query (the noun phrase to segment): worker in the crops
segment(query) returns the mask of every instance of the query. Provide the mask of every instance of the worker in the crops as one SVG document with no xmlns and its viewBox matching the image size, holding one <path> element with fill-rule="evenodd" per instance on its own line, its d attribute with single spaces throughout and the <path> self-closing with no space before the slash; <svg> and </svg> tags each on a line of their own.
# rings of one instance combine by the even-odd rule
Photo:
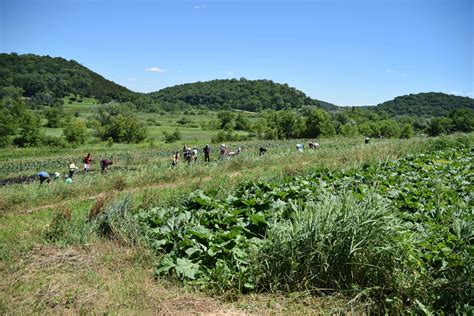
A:
<svg viewBox="0 0 474 316">
<path fill-rule="evenodd" d="M 101 169 L 101 173 L 103 174 L 108 172 L 108 167 L 114 163 L 109 159 L 102 159 L 100 162 Z"/>
<path fill-rule="evenodd" d="M 174 155 L 173 156 L 172 162 L 172 166 L 176 166 L 178 163 L 180 158 L 179 151 L 176 151 Z"/>
<path fill-rule="evenodd" d="M 68 175 L 69 178 L 73 178 L 73 177 L 75 173 L 78 169 L 78 167 L 73 163 L 72 162 L 69 166 L 69 170 Z"/>
<path fill-rule="evenodd" d="M 319 143 L 312 141 L 310 141 L 309 144 L 309 148 L 312 149 L 319 149 L 320 146 Z"/>
<path fill-rule="evenodd" d="M 267 149 L 263 147 L 260 147 L 259 150 L 259 155 L 261 156 L 265 155 L 265 154 L 267 151 Z"/>
<path fill-rule="evenodd" d="M 196 163 L 198 155 L 198 151 L 197 147 L 193 147 L 192 154 L 192 158 L 195 163 Z"/>
<path fill-rule="evenodd" d="M 367 136 L 365 139 L 365 144 L 369 144 L 370 140 L 369 136 L 368 138 Z"/>
<path fill-rule="evenodd" d="M 46 171 L 42 171 L 38 173 L 37 172 L 38 179 L 39 177 L 40 184 L 43 184 L 46 180 L 46 182 L 50 183 L 50 177 L 49 173 L 45 172 Z"/>
<path fill-rule="evenodd" d="M 205 162 L 210 162 L 210 158 L 211 148 L 207 143 L 206 145 L 203 149 Z"/>
<path fill-rule="evenodd" d="M 227 150 L 228 150 L 226 145 L 223 143 L 222 145 L 221 143 L 220 150 L 220 158 L 221 160 L 224 159 L 227 154 Z"/>
<path fill-rule="evenodd" d="M 91 153 L 89 153 L 85 156 L 84 156 L 83 160 L 84 166 L 84 172 L 89 172 L 90 170 L 90 168 L 92 160 Z"/>
<path fill-rule="evenodd" d="M 297 151 L 299 152 L 303 152 L 304 150 L 304 145 L 302 144 L 296 144 Z"/>
<path fill-rule="evenodd" d="M 184 158 L 186 162 L 190 163 L 192 158 L 192 152 L 190 148 L 188 147 L 187 146 L 183 154 Z"/>
</svg>

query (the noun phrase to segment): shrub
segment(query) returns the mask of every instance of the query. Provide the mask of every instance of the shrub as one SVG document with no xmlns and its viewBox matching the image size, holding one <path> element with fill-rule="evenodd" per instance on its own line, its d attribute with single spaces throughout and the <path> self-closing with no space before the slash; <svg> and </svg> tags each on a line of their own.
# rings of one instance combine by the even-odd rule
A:
<svg viewBox="0 0 474 316">
<path fill-rule="evenodd" d="M 97 216 L 96 223 L 97 231 L 99 235 L 118 241 L 126 245 L 134 246 L 143 245 L 143 237 L 141 228 L 136 220 L 129 211 L 131 209 L 132 201 L 131 196 L 127 196 L 124 198 L 118 199 L 106 205 L 104 211 Z"/>
<path fill-rule="evenodd" d="M 67 235 L 70 229 L 71 225 L 70 226 L 71 218 L 71 211 L 69 208 L 62 206 L 53 214 L 53 218 L 51 224 L 47 228 L 44 234 L 44 238 L 48 241 L 53 242 L 57 242 L 63 240 Z"/>
<path fill-rule="evenodd" d="M 165 143 L 173 143 L 181 139 L 181 135 L 178 129 L 176 129 L 173 133 L 169 133 L 165 131 L 163 131 L 163 132 L 165 139 Z"/>
<path fill-rule="evenodd" d="M 77 144 L 84 144 L 88 137 L 88 132 L 85 123 L 76 119 L 76 120 L 71 121 L 63 130 L 64 135 L 66 140 L 70 143 Z"/>
<path fill-rule="evenodd" d="M 49 136 L 45 136 L 42 142 L 45 146 L 52 147 L 65 148 L 69 146 L 69 145 L 65 139 L 60 137 Z"/>
</svg>

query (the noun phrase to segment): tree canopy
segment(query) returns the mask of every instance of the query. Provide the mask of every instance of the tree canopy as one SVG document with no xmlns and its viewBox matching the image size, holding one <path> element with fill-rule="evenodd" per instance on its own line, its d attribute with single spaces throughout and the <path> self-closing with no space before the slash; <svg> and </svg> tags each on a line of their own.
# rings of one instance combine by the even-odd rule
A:
<svg viewBox="0 0 474 316">
<path fill-rule="evenodd" d="M 30 98 L 40 98 L 45 102 L 53 102 L 48 99 L 60 98 L 71 94 L 89 97 L 94 97 L 104 102 L 112 100 L 123 101 L 133 101 L 140 98 L 140 94 L 134 92 L 107 79 L 92 71 L 73 60 L 68 60 L 59 57 L 41 56 L 30 54 L 19 55 L 15 53 L 10 54 L 0 53 L 0 89 L 7 87 L 4 91 L 6 93 L 13 93 L 15 89 L 21 88 L 22 96 Z"/>
<path fill-rule="evenodd" d="M 163 107 L 172 106 L 184 107 L 188 106 L 195 107 L 203 107 L 214 110 L 235 109 L 257 112 L 267 109 L 280 110 L 285 109 L 300 108 L 304 105 L 310 105 L 322 107 L 329 107 L 334 106 L 328 103 L 312 99 L 307 96 L 301 91 L 291 87 L 286 84 L 279 84 L 269 80 L 249 80 L 242 78 L 239 80 L 235 79 L 225 80 L 216 80 L 178 85 L 148 94 L 153 98 L 160 101 Z"/>
<path fill-rule="evenodd" d="M 450 111 L 461 108 L 465 108 L 474 110 L 474 99 L 468 97 L 464 97 L 440 93 L 431 92 L 427 93 L 411 94 L 397 97 L 391 101 L 387 101 L 371 108 L 380 111 L 384 111 L 391 116 L 397 116 L 406 115 L 428 117 L 436 117 L 447 116 Z"/>
</svg>

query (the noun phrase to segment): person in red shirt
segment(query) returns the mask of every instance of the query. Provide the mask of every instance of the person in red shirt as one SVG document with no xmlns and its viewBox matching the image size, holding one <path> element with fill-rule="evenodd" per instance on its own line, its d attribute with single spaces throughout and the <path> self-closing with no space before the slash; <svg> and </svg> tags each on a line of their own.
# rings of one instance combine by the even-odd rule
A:
<svg viewBox="0 0 474 316">
<path fill-rule="evenodd" d="M 86 172 L 90 171 L 90 169 L 92 158 L 90 153 L 89 152 L 86 156 L 85 155 L 83 160 L 84 164 L 84 171 Z"/>
</svg>

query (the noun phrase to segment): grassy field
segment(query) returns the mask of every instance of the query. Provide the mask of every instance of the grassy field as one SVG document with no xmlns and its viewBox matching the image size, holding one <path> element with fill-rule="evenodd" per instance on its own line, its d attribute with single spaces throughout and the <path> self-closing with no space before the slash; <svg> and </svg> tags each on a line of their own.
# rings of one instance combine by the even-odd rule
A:
<svg viewBox="0 0 474 316">
<path fill-rule="evenodd" d="M 213 162 L 204 165 L 201 155 L 196 165 L 182 163 L 175 168 L 170 167 L 172 152 L 181 148 L 184 141 L 178 144 L 141 145 L 87 146 L 68 150 L 22 149 L 0 151 L 0 178 L 30 174 L 40 170 L 66 172 L 68 163 L 73 162 L 79 165 L 85 152 L 90 151 L 93 157 L 93 171 L 89 174 L 76 174 L 72 186 L 59 181 L 46 185 L 36 183 L 0 186 L 0 313 L 129 313 L 140 314 L 213 313 L 260 314 L 288 312 L 301 313 L 368 312 L 367 301 L 347 294 L 316 295 L 302 288 L 286 293 L 279 290 L 253 294 L 244 294 L 231 290 L 212 294 L 195 286 L 185 285 L 167 276 L 157 278 L 154 272 L 161 256 L 145 244 L 125 242 L 120 238 L 112 238 L 97 234 L 97 227 L 85 224 L 91 212 L 103 203 L 107 205 L 118 199 L 129 198 L 133 212 L 156 207 L 177 207 L 196 189 L 216 192 L 216 198 L 222 198 L 245 181 L 279 181 L 285 177 L 305 175 L 320 169 L 340 171 L 353 169 L 369 164 L 383 166 L 388 162 L 411 154 L 429 152 L 457 142 L 458 136 L 437 139 L 417 138 L 409 140 L 377 140 L 366 146 L 361 139 L 320 139 L 321 149 L 299 153 L 295 151 L 294 141 L 250 142 L 229 145 L 243 147 L 242 156 L 223 161 L 217 160 L 217 147 L 213 148 Z M 98 159 L 102 157 L 111 157 L 115 162 L 107 176 L 98 173 Z M 258 148 L 261 144 L 269 148 L 266 156 L 258 157 Z M 463 138 L 473 142 L 472 135 Z"/>
</svg>

